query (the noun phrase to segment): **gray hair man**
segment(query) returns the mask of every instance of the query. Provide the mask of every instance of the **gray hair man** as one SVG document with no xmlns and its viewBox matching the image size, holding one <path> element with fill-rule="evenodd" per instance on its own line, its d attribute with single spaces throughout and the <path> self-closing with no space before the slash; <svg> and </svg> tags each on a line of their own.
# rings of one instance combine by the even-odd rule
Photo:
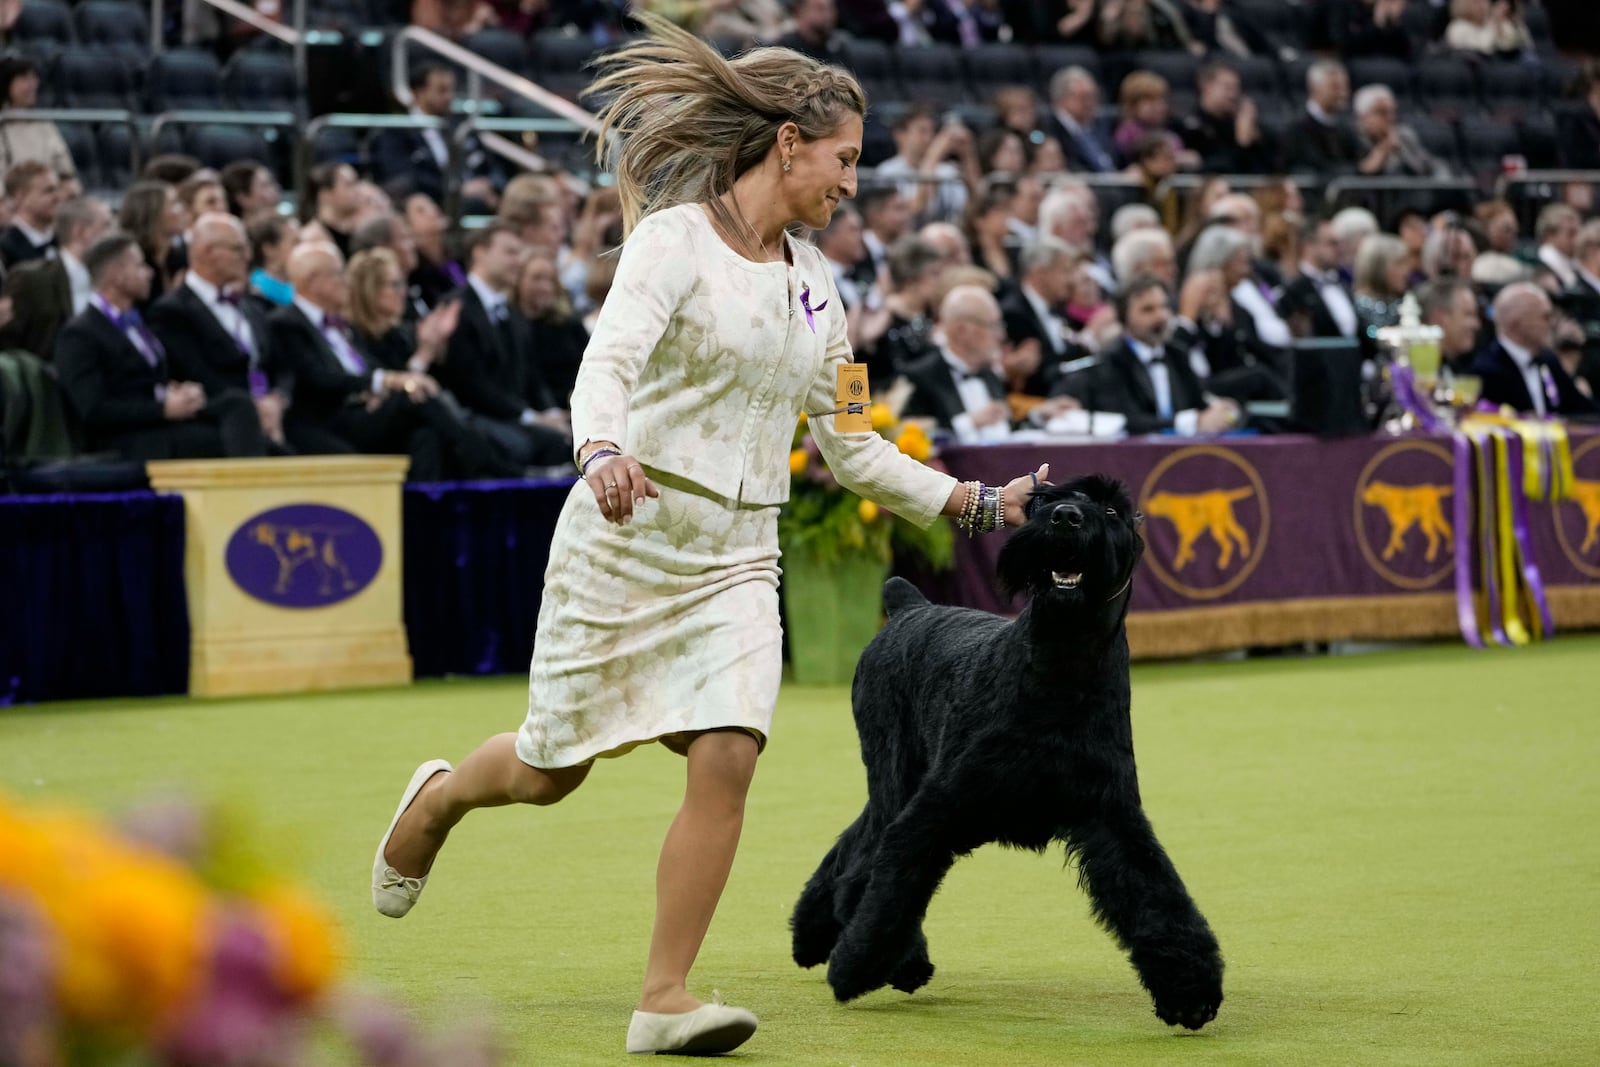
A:
<svg viewBox="0 0 1600 1067">
<path fill-rule="evenodd" d="M 1554 310 L 1548 294 L 1534 283 L 1515 283 L 1502 289 L 1493 304 L 1496 338 L 1472 362 L 1470 370 L 1482 380 L 1482 400 L 1538 415 L 1600 415 L 1594 401 L 1582 395 L 1552 350 Z"/>
</svg>

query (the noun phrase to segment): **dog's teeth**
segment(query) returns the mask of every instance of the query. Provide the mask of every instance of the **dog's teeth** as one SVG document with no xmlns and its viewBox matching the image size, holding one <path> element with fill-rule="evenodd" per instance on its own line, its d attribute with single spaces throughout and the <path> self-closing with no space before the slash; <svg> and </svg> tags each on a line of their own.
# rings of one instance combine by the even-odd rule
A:
<svg viewBox="0 0 1600 1067">
<path fill-rule="evenodd" d="M 1073 589 L 1078 587 L 1082 577 L 1081 573 L 1074 573 L 1052 572 L 1053 582 L 1057 588 Z"/>
</svg>

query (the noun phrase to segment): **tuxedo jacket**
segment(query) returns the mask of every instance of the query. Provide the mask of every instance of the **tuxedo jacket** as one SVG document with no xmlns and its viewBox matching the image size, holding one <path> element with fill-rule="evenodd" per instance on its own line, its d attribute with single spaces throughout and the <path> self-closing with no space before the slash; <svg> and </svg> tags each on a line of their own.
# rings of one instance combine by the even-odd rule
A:
<svg viewBox="0 0 1600 1067">
<path fill-rule="evenodd" d="M 1159 413 L 1154 384 L 1147 369 L 1134 352 L 1127 340 L 1123 339 L 1102 357 L 1090 379 L 1090 397 L 1080 399 L 1092 410 L 1114 412 L 1125 416 L 1129 434 L 1146 434 L 1171 429 L 1175 423 L 1172 417 L 1164 418 Z M 1172 413 L 1201 408 L 1205 405 L 1203 390 L 1186 357 L 1170 347 L 1165 354 Z"/>
<path fill-rule="evenodd" d="M 1491 342 L 1472 362 L 1470 372 L 1482 380 L 1481 398 L 1497 405 L 1509 405 L 1519 412 L 1535 411 L 1533 400 L 1520 370 L 1511 356 L 1497 340 Z M 1559 401 L 1554 411 L 1548 413 L 1569 416 L 1592 416 L 1600 412 L 1594 401 L 1582 394 L 1553 354 L 1544 352 L 1534 355 L 1535 366 L 1548 371 L 1556 386 Z"/>
<path fill-rule="evenodd" d="M 966 408 L 960 394 L 954 371 L 939 350 L 905 367 L 904 376 L 915 387 L 904 410 L 905 415 L 933 417 L 943 428 L 952 428 L 955 417 L 966 413 Z M 991 398 L 1003 402 L 1007 396 L 1004 383 L 994 371 L 985 368 L 975 373 L 983 382 Z"/>
<path fill-rule="evenodd" d="M 53 238 L 43 246 L 36 246 L 14 225 L 6 228 L 0 235 L 0 263 L 8 270 L 27 262 L 49 258 L 55 249 L 55 243 Z"/>
<path fill-rule="evenodd" d="M 22 264 L 7 276 L 3 292 L 12 299 L 13 319 L 0 332 L 0 349 L 20 348 L 46 360 L 51 359 L 57 334 L 73 314 L 71 288 L 65 264 L 58 258 Z"/>
<path fill-rule="evenodd" d="M 195 291 L 181 284 L 154 303 L 146 315 L 147 323 L 164 345 L 176 378 L 200 382 L 211 395 L 230 388 L 250 393 L 250 358 Z M 294 391 L 286 368 L 280 367 L 274 359 L 267 317 L 253 301 L 242 299 L 239 309 L 249 327 L 255 348 L 257 365 L 267 376 L 269 383 L 289 396 Z"/>
<path fill-rule="evenodd" d="M 527 408 L 541 411 L 558 405 L 534 365 L 532 331 L 524 315 L 510 307 L 505 323 L 495 324 L 473 287 L 467 284 L 452 295 L 462 302 L 458 325 L 449 342 L 445 358 L 434 366 L 435 377 L 468 409 L 497 420 L 516 421 Z"/>
<path fill-rule="evenodd" d="M 1285 134 L 1286 159 L 1288 170 L 1295 173 L 1309 172 L 1321 175 L 1332 175 L 1353 173 L 1362 156 L 1359 139 L 1354 129 L 1341 122 L 1329 127 L 1306 113 Z"/>
<path fill-rule="evenodd" d="M 427 144 L 422 131 L 413 129 L 382 130 L 373 137 L 370 148 L 371 164 L 375 178 L 380 185 L 403 184 L 412 191 L 425 193 L 442 205 L 445 198 L 446 177 Z M 462 181 L 486 177 L 497 186 L 503 184 L 504 175 L 497 165 L 496 158 L 485 149 L 476 134 L 469 134 L 462 145 L 461 175 Z M 447 140 L 453 136 L 450 130 L 440 131 Z"/>
<path fill-rule="evenodd" d="M 1059 378 L 1061 364 L 1078 358 L 1086 353 L 1064 337 L 1061 350 L 1054 349 L 1049 331 L 1022 290 L 1018 287 L 1007 292 L 999 302 L 1008 340 L 1013 345 L 1019 345 L 1029 340 L 1037 341 L 1041 359 L 1039 368 L 1025 385 L 1023 391 L 1029 395 L 1046 396 Z M 1064 318 L 1061 320 L 1063 334 L 1068 328 Z"/>
<path fill-rule="evenodd" d="M 1278 302 L 1278 311 L 1286 321 L 1293 317 L 1303 317 L 1309 328 L 1309 336 L 1321 338 L 1338 338 L 1343 336 L 1316 283 L 1311 279 L 1302 275 L 1297 277 L 1285 286 Z M 1351 305 L 1354 309 L 1354 299 L 1352 294 Z"/>
<path fill-rule="evenodd" d="M 1052 114 L 1047 119 L 1047 129 L 1060 144 L 1070 170 L 1092 172 L 1097 171 L 1085 141 L 1092 141 L 1105 155 L 1111 164 L 1110 170 L 1116 170 L 1120 155 L 1106 132 L 1096 122 L 1084 129 L 1081 135 L 1075 135 Z"/>
<path fill-rule="evenodd" d="M 130 439 L 154 440 L 148 431 L 169 425 L 162 402 L 156 398 L 157 387 L 165 385 L 172 377 L 165 354 L 158 351 L 154 366 L 99 309 L 92 305 L 63 325 L 55 340 L 54 359 L 62 388 L 81 423 L 90 448 L 123 450 L 120 446 Z M 138 458 L 165 458 L 158 454 L 145 454 Z"/>
<path fill-rule="evenodd" d="M 345 369 L 330 343 L 297 306 L 291 305 L 273 311 L 268 320 L 269 345 L 275 359 L 281 363 L 292 381 L 292 398 L 287 418 L 297 422 L 326 426 L 348 405 L 359 400 L 371 387 L 373 367 L 354 374 Z"/>
</svg>

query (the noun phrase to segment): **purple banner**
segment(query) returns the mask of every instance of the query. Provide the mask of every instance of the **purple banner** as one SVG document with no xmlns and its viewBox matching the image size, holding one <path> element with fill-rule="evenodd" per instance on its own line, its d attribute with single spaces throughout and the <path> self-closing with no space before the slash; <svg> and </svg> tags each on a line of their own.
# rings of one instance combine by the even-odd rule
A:
<svg viewBox="0 0 1600 1067">
<path fill-rule="evenodd" d="M 1086 473 L 1105 473 L 1124 480 L 1144 513 L 1147 551 L 1136 582 L 1133 611 L 1152 612 L 1258 602 L 1450 592 L 1454 589 L 1457 484 L 1450 438 L 1421 436 L 1323 441 L 1305 437 L 1237 438 L 1197 441 L 1174 438 L 1146 438 L 1108 444 L 1038 444 L 945 449 L 941 458 L 955 477 L 1001 484 L 1048 461 L 1055 482 Z M 1600 582 L 1600 433 L 1575 432 L 1572 441 L 1577 479 L 1573 500 L 1558 504 L 1529 503 L 1527 519 L 1534 557 L 1546 586 L 1584 586 Z M 957 538 L 956 598 L 965 605 L 1004 611 L 991 586 L 1001 538 Z"/>
</svg>

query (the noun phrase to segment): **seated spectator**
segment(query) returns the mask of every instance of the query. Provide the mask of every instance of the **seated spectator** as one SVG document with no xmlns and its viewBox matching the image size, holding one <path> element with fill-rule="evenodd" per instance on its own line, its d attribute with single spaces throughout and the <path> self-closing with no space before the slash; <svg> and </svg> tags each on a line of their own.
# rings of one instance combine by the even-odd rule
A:
<svg viewBox="0 0 1600 1067">
<path fill-rule="evenodd" d="M 1478 299 L 1472 286 L 1466 279 L 1449 277 L 1427 283 L 1417 292 L 1423 324 L 1441 328 L 1441 354 L 1445 364 L 1457 373 L 1464 373 L 1481 347 L 1479 340 L 1482 324 Z"/>
<path fill-rule="evenodd" d="M 863 237 L 864 230 L 860 216 L 850 205 L 841 203 L 835 210 L 828 224 L 816 237 L 816 244 L 829 264 L 836 288 L 848 314 L 864 307 L 877 307 L 880 298 L 874 281 L 863 285 L 859 280 L 863 263 L 869 262 Z"/>
<path fill-rule="evenodd" d="M 1230 10 L 1227 0 L 1186 0 L 1182 10 L 1191 35 L 1205 53 L 1215 54 L 1222 53 L 1240 57 L 1272 54 L 1271 43 L 1251 21 Z"/>
<path fill-rule="evenodd" d="M 907 232 L 911 224 L 910 206 L 896 188 L 880 186 L 861 191 L 857 199 L 863 227 L 862 236 L 866 254 L 865 260 L 859 267 L 857 277 L 863 286 L 875 286 L 886 267 L 887 248 Z"/>
<path fill-rule="evenodd" d="M 275 310 L 268 319 L 273 354 L 291 370 L 294 393 L 284 423 L 289 442 L 302 453 L 336 453 L 397 454 L 410 456 L 409 481 L 434 481 L 459 473 L 446 460 L 460 451 L 450 435 L 463 427 L 439 399 L 440 384 L 427 374 L 376 367 L 361 354 L 345 320 L 349 302 L 349 285 L 338 249 L 320 242 L 299 245 L 289 259 L 289 274 L 296 293 L 293 305 Z"/>
<path fill-rule="evenodd" d="M 346 269 L 349 287 L 349 322 L 351 339 L 369 367 L 427 375 L 444 355 L 448 342 L 459 322 L 460 303 L 448 302 L 415 324 L 405 322 L 405 274 L 397 256 L 388 247 L 378 246 L 357 252 Z"/>
<path fill-rule="evenodd" d="M 1450 176 L 1450 168 L 1426 149 L 1414 129 L 1397 121 L 1397 106 L 1390 88 L 1380 85 L 1368 85 L 1355 93 L 1354 106 L 1357 121 L 1360 158 L 1356 170 L 1365 175 L 1444 178 Z"/>
<path fill-rule="evenodd" d="M 0 174 L 8 173 L 18 163 L 28 161 L 42 163 L 60 181 L 78 182 L 76 165 L 54 122 L 29 120 L 0 123 Z M 37 62 L 25 55 L 9 55 L 0 60 L 0 110 L 31 110 L 37 108 L 40 79 Z"/>
<path fill-rule="evenodd" d="M 1188 249 L 1198 234 L 1209 223 L 1212 209 L 1218 200 L 1231 194 L 1232 190 L 1226 179 L 1218 174 L 1202 177 L 1200 185 L 1189 194 L 1185 204 L 1182 223 L 1174 238 L 1181 251 L 1180 258 L 1186 258 Z"/>
<path fill-rule="evenodd" d="M 1581 103 L 1558 112 L 1558 142 L 1563 165 L 1576 169 L 1591 170 L 1600 169 L 1600 61 L 1591 60 L 1585 68 L 1578 85 L 1578 95 Z"/>
<path fill-rule="evenodd" d="M 1256 332 L 1262 342 L 1273 347 L 1285 347 L 1291 343 L 1290 331 L 1275 307 L 1273 291 L 1281 286 L 1282 280 L 1273 264 L 1258 257 L 1252 259 L 1246 276 L 1233 285 L 1230 291 L 1231 298 L 1249 313 L 1255 325 Z M 1260 248 L 1261 224 L 1260 208 L 1254 197 L 1238 192 L 1217 200 L 1212 209 L 1213 220 L 1239 231 L 1245 235 L 1253 251 Z"/>
<path fill-rule="evenodd" d="M 230 164 L 221 171 L 220 179 L 227 197 L 228 210 L 242 219 L 248 227 L 259 218 L 278 214 L 283 197 L 282 190 L 273 173 L 269 168 L 253 160 L 241 160 Z"/>
<path fill-rule="evenodd" d="M 1278 288 L 1297 275 L 1301 264 L 1300 227 L 1283 215 L 1275 214 L 1266 217 L 1262 227 L 1261 242 L 1262 258 L 1259 262 L 1267 264 L 1279 280 Z"/>
<path fill-rule="evenodd" d="M 1017 249 L 1010 239 L 1009 212 L 1012 193 L 1006 188 L 990 188 L 983 191 L 969 206 L 964 222 L 964 228 L 971 252 L 972 262 L 986 269 L 1002 282 L 1008 281 L 1015 275 Z"/>
<path fill-rule="evenodd" d="M 1030 163 L 1029 145 L 1024 135 L 1004 127 L 996 127 L 987 131 L 978 138 L 976 153 L 978 172 L 985 177 L 992 175 L 1017 176 L 1027 173 Z"/>
<path fill-rule="evenodd" d="M 1537 415 L 1592 416 L 1600 413 L 1594 401 L 1581 393 L 1553 351 L 1553 307 L 1548 295 L 1531 283 L 1516 283 L 1503 288 L 1494 301 L 1495 339 L 1473 360 L 1470 371 L 1482 380 L 1481 399 L 1495 405 L 1508 406 L 1519 412 Z"/>
<path fill-rule="evenodd" d="M 352 166 L 342 163 L 324 163 L 312 168 L 308 176 L 310 196 L 307 203 L 302 205 L 302 219 L 315 236 L 333 243 L 343 256 L 348 256 L 351 238 L 363 211 L 359 178 Z"/>
<path fill-rule="evenodd" d="M 905 368 L 936 350 L 931 338 L 933 309 L 943 265 L 942 253 L 923 237 L 908 234 L 891 246 L 887 257 L 889 289 L 880 308 L 863 316 L 858 333 L 857 357 L 867 363 L 870 384 L 874 392 L 882 393 Z"/>
<path fill-rule="evenodd" d="M 434 308 L 445 295 L 466 283 L 466 272 L 449 254 L 446 244 L 448 221 L 433 199 L 426 194 L 414 193 L 403 200 L 403 217 L 410 231 L 417 250 L 418 263 L 407 282 L 427 306 Z"/>
<path fill-rule="evenodd" d="M 1360 207 L 1349 207 L 1341 210 L 1332 217 L 1331 224 L 1333 234 L 1339 246 L 1339 266 L 1342 276 L 1353 285 L 1355 264 L 1360 248 L 1369 237 L 1381 231 L 1376 217 L 1368 210 Z"/>
<path fill-rule="evenodd" d="M 1452 277 L 1470 280 L 1477 253 L 1477 247 L 1469 230 L 1457 221 L 1454 213 L 1448 213 L 1442 221 L 1436 220 L 1425 240 L 1421 260 L 1421 266 L 1424 277 L 1431 280 L 1443 277 Z"/>
<path fill-rule="evenodd" d="M 251 293 L 267 305 L 280 307 L 292 304 L 293 290 L 287 279 L 288 259 L 298 240 L 297 229 L 291 221 L 277 215 L 263 215 L 246 227 L 252 250 L 249 283 Z"/>
<path fill-rule="evenodd" d="M 1169 142 L 1180 164 L 1191 168 L 1198 163 L 1198 157 L 1184 149 L 1179 137 L 1167 128 L 1169 114 L 1168 85 L 1163 77 L 1147 71 L 1134 71 L 1123 80 L 1119 94 L 1120 121 L 1113 138 L 1113 143 L 1122 158 L 1134 164 L 1136 148 L 1148 138 L 1157 137 Z"/>
<path fill-rule="evenodd" d="M 459 144 L 459 160 L 452 165 L 449 144 L 454 134 L 448 129 L 388 129 L 377 132 L 370 144 L 372 177 L 379 184 L 427 194 L 437 202 L 444 201 L 447 174 L 453 171 L 462 182 L 461 197 L 473 206 L 471 213 L 491 212 L 499 203 L 499 188 L 506 182 L 497 157 L 487 151 L 475 133 L 469 133 Z M 450 124 L 457 86 L 453 70 L 441 65 L 420 62 L 409 69 L 408 85 L 413 98 L 409 114 L 420 117 L 435 118 Z"/>
<path fill-rule="evenodd" d="M 58 329 L 87 307 L 93 290 L 85 260 L 88 250 L 109 232 L 111 220 L 108 208 L 98 199 L 84 197 L 65 202 L 56 214 L 54 234 L 58 256 L 45 260 L 34 260 L 7 275 L 3 295 L 11 301 L 14 317 L 0 329 L 0 349 L 20 348 L 46 360 L 51 358 Z"/>
<path fill-rule="evenodd" d="M 535 364 L 536 373 L 547 382 L 558 406 L 567 408 L 589 337 L 559 278 L 556 250 L 543 246 L 533 246 L 529 250 L 519 272 L 514 292 L 516 307 L 527 319 L 531 327 L 529 353 Z"/>
<path fill-rule="evenodd" d="M 1061 313 L 1073 292 L 1074 273 L 1079 263 L 1079 253 L 1066 243 L 1052 237 L 1041 237 L 1021 251 L 1019 283 L 1004 294 L 1000 303 L 1009 351 L 1001 358 L 1009 393 L 1045 398 L 1062 376 L 1062 364 L 1087 353 L 1077 345 Z"/>
<path fill-rule="evenodd" d="M 914 47 L 936 42 L 974 49 L 984 42 L 997 40 L 1004 23 L 999 11 L 981 0 L 918 0 L 912 3 L 893 2 L 887 7 L 899 30 L 898 43 L 903 47 Z"/>
<path fill-rule="evenodd" d="M 1450 7 L 1451 18 L 1445 32 L 1445 44 L 1452 49 L 1486 55 L 1517 55 L 1531 48 L 1531 38 L 1528 28 L 1513 5 L 1505 0 L 1452 0 Z"/>
<path fill-rule="evenodd" d="M 1134 278 L 1117 296 L 1118 317 L 1123 323 L 1123 339 L 1103 353 L 1091 377 L 1085 395 L 1077 398 L 1091 409 L 1123 415 L 1129 434 L 1172 432 L 1185 436 L 1221 433 L 1237 425 L 1242 415 L 1236 402 L 1207 396 L 1185 352 L 1167 346 L 1172 316 L 1166 287 L 1158 280 L 1147 276 Z"/>
<path fill-rule="evenodd" d="M 351 238 L 352 258 L 362 251 L 385 247 L 393 254 L 407 280 L 418 266 L 419 260 L 415 241 L 404 219 L 396 214 L 388 213 L 370 219 L 357 228 Z M 432 307 L 422 297 L 420 286 L 414 286 L 408 281 L 403 311 L 404 321 L 413 322 L 428 314 Z"/>
<path fill-rule="evenodd" d="M 1199 98 L 1195 112 L 1182 120 L 1181 129 L 1184 145 L 1198 157 L 1198 170 L 1227 174 L 1262 173 L 1269 169 L 1270 152 L 1260 127 L 1255 102 L 1241 93 L 1241 83 L 1238 73 L 1223 63 L 1214 62 L 1202 68 L 1198 77 Z"/>
<path fill-rule="evenodd" d="M 1582 220 L 1577 211 L 1564 204 L 1556 203 L 1545 206 L 1537 217 L 1535 228 L 1535 238 L 1539 242 L 1538 257 L 1541 263 L 1552 271 L 1559 280 L 1562 288 L 1568 289 L 1579 283 L 1573 259 Z"/>
<path fill-rule="evenodd" d="M 1239 298 L 1239 294 L 1255 291 L 1249 280 L 1252 263 L 1253 242 L 1249 235 L 1230 226 L 1213 226 L 1200 234 L 1193 249 L 1180 305 L 1180 315 L 1197 325 L 1201 335 L 1194 340 L 1203 345 L 1207 371 L 1200 378 L 1212 391 L 1225 392 L 1216 380 L 1227 374 L 1230 385 L 1243 381 L 1240 371 L 1261 365 L 1276 368 L 1282 359 L 1276 345 L 1263 340 L 1250 309 Z M 1204 275 L 1210 275 L 1217 291 L 1197 297 L 1190 292 L 1192 283 Z"/>
<path fill-rule="evenodd" d="M 1012 430 L 1004 383 L 997 372 L 1004 326 L 999 307 L 992 294 L 977 286 L 963 285 L 951 289 L 941 302 L 938 313 L 937 352 L 905 368 L 905 378 L 914 387 L 903 414 L 932 417 L 963 444 L 992 443 L 1004 440 Z"/>
<path fill-rule="evenodd" d="M 118 217 L 118 228 L 136 239 L 146 259 L 155 272 L 149 297 L 152 301 L 168 291 L 180 280 L 187 263 L 187 252 L 184 236 L 191 220 L 173 185 L 160 180 L 141 180 L 133 185 L 124 196 Z"/>
<path fill-rule="evenodd" d="M 771 43 L 775 45 L 792 49 L 824 63 L 839 65 L 845 59 L 836 39 L 838 17 L 834 0 L 795 0 L 791 9 L 792 29 Z"/>
<path fill-rule="evenodd" d="M 992 101 L 997 126 L 1013 131 L 1035 143 L 1044 139 L 1039 132 L 1039 101 L 1033 90 L 1024 86 L 1007 86 L 995 92 Z"/>
<path fill-rule="evenodd" d="M 1166 185 L 1167 181 L 1177 170 L 1177 160 L 1170 139 L 1155 133 L 1136 144 L 1131 154 L 1132 162 L 1125 173 L 1139 181 L 1144 204 L 1157 212 L 1163 226 L 1169 233 L 1178 229 L 1181 207 L 1180 193 L 1174 188 Z"/>
<path fill-rule="evenodd" d="M 1082 67 L 1068 66 L 1055 73 L 1050 82 L 1051 119 L 1047 129 L 1058 141 L 1069 166 L 1075 170 L 1109 174 L 1118 168 L 1116 151 L 1109 136 L 1099 123 L 1099 87 L 1095 77 Z"/>
<path fill-rule="evenodd" d="M 195 220 L 204 214 L 229 212 L 227 197 L 219 176 L 212 170 L 202 170 L 176 186 L 176 192 L 190 220 Z"/>
<path fill-rule="evenodd" d="M 164 348 L 142 321 L 135 305 L 149 298 L 153 273 L 133 236 L 117 234 L 100 239 L 84 256 L 94 290 L 87 308 L 64 326 L 56 337 L 54 358 L 61 386 L 78 418 L 90 450 L 107 450 L 135 460 L 264 456 L 267 445 L 250 395 L 233 389 L 209 396 L 201 383 L 174 378 Z"/>
<path fill-rule="evenodd" d="M 571 461 L 571 420 L 528 355 L 531 351 L 530 330 L 526 317 L 509 305 L 525 248 L 517 234 L 501 222 L 474 232 L 468 246 L 469 264 L 467 283 L 456 294 L 462 305 L 459 324 L 450 339 L 447 355 L 438 368 L 439 380 L 472 415 L 471 423 L 490 439 L 503 459 L 524 466 L 549 467 Z"/>
<path fill-rule="evenodd" d="M 1138 203 L 1130 203 L 1120 207 L 1113 213 L 1110 226 L 1110 232 L 1113 245 L 1127 234 L 1140 229 L 1163 228 L 1162 220 L 1158 212 L 1148 204 Z"/>
<path fill-rule="evenodd" d="M 1104 292 L 1114 292 L 1118 284 L 1108 259 L 1099 253 L 1096 237 L 1099 217 L 1098 201 L 1092 189 L 1081 182 L 1059 182 L 1047 195 L 1039 210 L 1039 232 L 1062 240 L 1080 251 L 1089 260 L 1088 271 Z"/>
<path fill-rule="evenodd" d="M 971 266 L 970 248 L 960 228 L 948 222 L 928 223 L 919 230 L 917 235 L 940 254 L 940 270 Z"/>
<path fill-rule="evenodd" d="M 1098 15 L 1098 41 L 1103 49 L 1131 51 L 1150 50 L 1161 51 L 1188 50 L 1198 54 L 1203 53 L 1203 46 L 1194 40 L 1175 0 L 1101 0 Z"/>
<path fill-rule="evenodd" d="M 1373 352 L 1378 329 L 1398 324 L 1400 302 L 1406 294 L 1413 264 L 1410 251 L 1397 236 L 1379 233 L 1367 238 L 1362 244 L 1355 263 L 1353 287 L 1354 302 L 1361 327 L 1360 333 Z"/>
<path fill-rule="evenodd" d="M 1310 222 L 1305 227 L 1299 276 L 1286 286 L 1278 302 L 1278 309 L 1295 337 L 1348 338 L 1356 336 L 1360 326 L 1353 295 L 1338 271 L 1340 261 L 1339 246 L 1331 221 L 1318 219 Z"/>
<path fill-rule="evenodd" d="M 48 164 L 34 159 L 15 164 L 6 173 L 4 187 L 6 195 L 14 204 L 12 222 L 0 236 L 0 264 L 8 271 L 23 263 L 51 258 L 56 254 L 54 227 L 61 200 L 60 185 L 56 174 Z"/>
<path fill-rule="evenodd" d="M 1349 78 L 1344 66 L 1336 60 L 1319 60 L 1311 65 L 1307 72 L 1308 99 L 1305 116 L 1296 122 L 1285 135 L 1287 163 L 1292 172 L 1328 177 L 1351 173 L 1362 159 L 1363 152 L 1356 132 L 1345 123 L 1343 115 L 1349 100 Z"/>
<path fill-rule="evenodd" d="M 455 41 L 459 41 L 466 36 L 492 25 L 494 20 L 494 11 L 485 0 L 412 0 L 410 23 L 431 30 Z"/>
<path fill-rule="evenodd" d="M 1325 11 L 1328 35 L 1334 50 L 1341 56 L 1385 56 L 1403 60 L 1411 59 L 1413 44 L 1403 22 L 1406 0 L 1328 0 Z"/>
<path fill-rule="evenodd" d="M 1576 279 L 1573 290 L 1590 301 L 1595 302 L 1595 313 L 1584 316 L 1592 321 L 1600 322 L 1600 219 L 1593 219 L 1583 225 L 1574 241 L 1573 264 Z"/>
<path fill-rule="evenodd" d="M 228 213 L 210 213 L 200 216 L 191 231 L 188 266 L 183 281 L 151 305 L 147 317 L 150 329 L 162 344 L 175 376 L 200 383 L 211 396 L 232 392 L 252 398 L 263 436 L 278 446 L 287 445 L 282 421 L 291 393 L 290 370 L 272 353 L 265 312 L 245 299 L 250 249 L 244 225 Z"/>
<path fill-rule="evenodd" d="M 1098 42 L 1098 23 L 1096 17 L 1096 0 L 1002 0 L 1005 24 L 1011 28 L 1013 41 L 1023 44 L 1076 44 L 1092 46 Z"/>
<path fill-rule="evenodd" d="M 980 176 L 971 130 L 959 123 L 947 123 L 936 130 L 934 112 L 919 106 L 896 118 L 890 131 L 896 146 L 896 154 L 878 165 L 875 173 L 878 180 L 894 181 L 913 218 L 952 218 L 960 216 L 966 205 L 969 179 L 974 185 Z M 933 175 L 938 181 L 918 180 L 911 175 Z"/>
<path fill-rule="evenodd" d="M 1153 277 L 1165 285 L 1176 284 L 1178 270 L 1174 247 L 1170 236 L 1163 229 L 1136 229 L 1119 240 L 1113 248 L 1111 259 L 1119 287 L 1143 276 Z"/>
</svg>

